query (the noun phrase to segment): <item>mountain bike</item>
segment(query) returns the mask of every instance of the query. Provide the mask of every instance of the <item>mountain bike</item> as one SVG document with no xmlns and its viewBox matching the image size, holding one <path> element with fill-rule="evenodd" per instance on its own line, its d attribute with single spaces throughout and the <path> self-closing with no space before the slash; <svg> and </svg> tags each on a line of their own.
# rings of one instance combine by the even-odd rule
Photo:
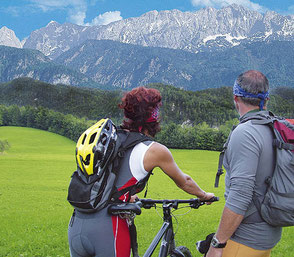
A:
<svg viewBox="0 0 294 257">
<path fill-rule="evenodd" d="M 175 235 L 173 227 L 172 216 L 172 210 L 177 210 L 180 204 L 187 204 L 185 207 L 196 209 L 203 205 L 207 202 L 212 202 L 220 200 L 217 196 L 207 201 L 202 201 L 196 198 L 191 199 L 187 200 L 181 200 L 177 199 L 173 200 L 162 200 L 144 199 L 140 199 L 135 203 L 130 203 L 114 204 L 109 207 L 108 212 L 112 215 L 120 215 L 121 217 L 128 218 L 132 226 L 130 226 L 132 248 L 134 257 L 139 256 L 137 250 L 136 231 L 134 225 L 134 220 L 135 216 L 141 214 L 141 208 L 149 209 L 153 207 L 156 208 L 157 203 L 158 204 L 162 205 L 163 215 L 163 223 L 161 227 L 148 248 L 142 257 L 151 257 L 161 240 L 159 252 L 159 257 L 192 257 L 190 251 L 187 247 L 183 246 L 176 246 L 175 241 Z"/>
</svg>

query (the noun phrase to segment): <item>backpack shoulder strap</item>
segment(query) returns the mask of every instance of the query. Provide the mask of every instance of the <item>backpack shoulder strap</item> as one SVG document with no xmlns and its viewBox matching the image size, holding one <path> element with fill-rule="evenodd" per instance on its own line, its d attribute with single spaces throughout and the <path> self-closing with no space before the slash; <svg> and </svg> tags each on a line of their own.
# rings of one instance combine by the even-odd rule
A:
<svg viewBox="0 0 294 257">
<path fill-rule="evenodd" d="M 153 139 L 140 133 L 136 132 L 131 132 L 120 129 L 117 130 L 118 134 L 118 138 L 119 142 L 118 146 L 117 153 L 114 158 L 113 163 L 113 172 L 117 173 L 119 169 L 121 159 L 125 156 L 125 154 L 126 150 L 127 150 L 141 142 L 148 141 L 154 141 Z M 136 184 L 118 191 L 116 187 L 114 187 L 112 195 L 112 201 L 116 201 L 117 199 L 128 191 L 135 192 L 138 186 L 141 186 L 141 184 L 145 184 L 149 178 L 152 173 L 153 172 L 149 172 L 147 176 L 141 180 Z"/>
<path fill-rule="evenodd" d="M 223 163 L 224 155 L 229 143 L 231 135 L 233 131 L 237 126 L 233 126 L 232 130 L 231 130 L 229 135 L 228 138 L 223 146 L 223 150 L 221 152 L 219 156 L 218 168 L 215 179 L 215 183 L 214 187 L 217 188 L 219 184 L 219 180 L 221 175 L 224 174 L 223 169 Z"/>
<path fill-rule="evenodd" d="M 119 166 L 120 159 L 124 157 L 125 153 L 126 150 L 132 147 L 141 142 L 148 141 L 154 141 L 151 138 L 144 135 L 140 133 L 135 132 L 131 132 L 121 129 L 117 129 L 117 140 L 112 160 L 113 162 L 113 172 L 115 172 L 116 173 Z"/>
<path fill-rule="evenodd" d="M 131 132 L 119 129 L 118 132 L 118 133 L 122 133 L 126 136 L 124 141 L 122 143 L 120 148 L 125 150 L 132 147 L 141 142 L 148 141 L 153 141 L 153 139 L 145 135 L 138 132 Z"/>
</svg>

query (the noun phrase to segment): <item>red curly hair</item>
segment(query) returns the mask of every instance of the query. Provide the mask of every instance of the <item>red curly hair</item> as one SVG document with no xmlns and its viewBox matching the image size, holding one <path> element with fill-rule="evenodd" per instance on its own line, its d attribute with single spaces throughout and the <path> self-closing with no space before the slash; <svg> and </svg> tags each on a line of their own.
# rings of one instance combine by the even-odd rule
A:
<svg viewBox="0 0 294 257">
<path fill-rule="evenodd" d="M 161 105 L 161 97 L 160 93 L 157 89 L 151 88 L 147 88 L 143 87 L 138 87 L 125 94 L 122 99 L 122 103 L 119 104 L 119 108 L 123 109 L 125 118 L 124 118 L 122 126 L 123 129 L 127 129 L 131 131 L 139 132 L 147 130 L 148 134 L 153 137 L 154 137 L 156 133 L 160 131 L 160 126 L 158 120 L 152 120 L 152 122 L 149 121 L 152 115 L 153 111 Z"/>
</svg>

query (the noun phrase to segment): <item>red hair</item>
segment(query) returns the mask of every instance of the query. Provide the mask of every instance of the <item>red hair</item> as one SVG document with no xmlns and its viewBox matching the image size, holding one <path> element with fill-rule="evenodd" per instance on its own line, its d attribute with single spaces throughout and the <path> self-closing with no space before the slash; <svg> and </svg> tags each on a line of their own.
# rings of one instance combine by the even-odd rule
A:
<svg viewBox="0 0 294 257">
<path fill-rule="evenodd" d="M 159 107 L 161 104 L 161 96 L 159 90 L 152 88 L 138 87 L 123 95 L 122 102 L 119 107 L 124 110 L 124 115 L 125 117 L 123 121 L 122 128 L 127 129 L 131 131 L 140 132 L 146 130 L 148 131 L 148 134 L 154 137 L 156 133 L 160 131 L 159 121 L 154 121 L 150 122 L 146 121 L 151 117 L 153 112 L 155 108 Z"/>
</svg>

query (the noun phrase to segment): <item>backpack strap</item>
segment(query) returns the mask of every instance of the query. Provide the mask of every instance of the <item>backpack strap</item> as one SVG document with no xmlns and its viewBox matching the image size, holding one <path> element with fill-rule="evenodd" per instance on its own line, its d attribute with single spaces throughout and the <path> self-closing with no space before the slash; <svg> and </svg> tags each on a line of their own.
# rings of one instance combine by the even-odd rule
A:
<svg viewBox="0 0 294 257">
<path fill-rule="evenodd" d="M 120 139 L 122 140 L 117 150 L 117 154 L 113 161 L 113 166 L 112 170 L 117 174 L 119 169 L 121 160 L 125 157 L 125 152 L 139 143 L 146 141 L 154 141 L 153 139 L 140 133 L 136 132 L 131 132 L 120 129 L 118 129 L 118 135 L 120 134 L 124 134 L 125 139 Z M 115 186 L 116 182 L 117 181 L 115 181 L 110 200 L 112 202 L 116 202 L 123 195 L 127 192 L 130 192 L 130 196 L 136 193 L 137 189 L 145 185 L 149 178 L 152 173 L 152 171 L 150 171 L 145 178 L 144 178 L 133 185 L 125 188 L 119 191 L 118 190 Z M 119 136 L 118 138 L 122 137 L 123 136 Z"/>
<path fill-rule="evenodd" d="M 153 141 L 153 139 L 145 135 L 138 132 L 130 132 L 119 129 L 118 132 L 119 133 L 124 133 L 126 136 L 126 138 L 122 143 L 118 151 L 119 154 L 121 154 L 127 150 L 128 149 L 136 145 L 141 142 L 148 141 Z"/>
<path fill-rule="evenodd" d="M 246 116 L 246 115 L 240 119 L 240 123 L 244 123 L 250 120 L 255 120 L 253 121 L 257 123 L 255 124 L 267 124 L 272 122 L 272 117 L 273 119 L 274 115 L 272 112 L 260 113 L 259 111 L 256 115 L 252 116 Z M 223 149 L 219 156 L 218 169 L 216 174 L 214 187 L 217 188 L 219 184 L 219 182 L 220 176 L 224 173 L 223 170 L 223 161 L 226 149 L 227 149 L 230 139 L 231 135 L 233 131 L 238 125 L 234 125 L 232 129 L 228 137 L 228 138 L 223 147 Z"/>
<path fill-rule="evenodd" d="M 253 195 L 252 201 L 248 208 L 247 212 L 246 212 L 242 221 L 242 223 L 247 224 L 256 223 L 260 223 L 265 221 L 262 218 L 259 210 L 261 209 L 261 202 L 256 195 Z M 262 198 L 264 197 L 263 195 Z"/>
<path fill-rule="evenodd" d="M 224 148 L 220 154 L 219 156 L 218 169 L 216 174 L 214 187 L 217 188 L 219 185 L 219 180 L 221 175 L 224 174 L 222 166 L 223 166 L 223 162 L 225 151 L 226 150 L 225 147 Z"/>
<path fill-rule="evenodd" d="M 122 159 L 125 155 L 125 151 L 141 142 L 148 141 L 153 141 L 153 139 L 142 134 L 137 132 L 131 132 L 121 129 L 117 129 L 117 135 L 118 135 L 116 147 L 114 151 L 115 151 L 113 159 L 113 172 L 117 174 L 120 163 L 121 157 Z"/>
<path fill-rule="evenodd" d="M 218 168 L 215 179 L 215 183 L 214 187 L 217 188 L 219 184 L 219 180 L 221 175 L 224 174 L 223 170 L 222 166 L 223 168 L 223 161 L 225 152 L 227 149 L 230 139 L 231 135 L 233 131 L 237 126 L 233 126 L 231 131 L 227 140 L 223 146 L 223 150 L 221 152 L 219 156 Z"/>
<path fill-rule="evenodd" d="M 283 142 L 277 139 L 274 139 L 273 141 L 273 145 L 278 148 L 280 149 L 284 149 L 292 151 L 294 150 L 294 145 L 292 144 Z"/>
</svg>

